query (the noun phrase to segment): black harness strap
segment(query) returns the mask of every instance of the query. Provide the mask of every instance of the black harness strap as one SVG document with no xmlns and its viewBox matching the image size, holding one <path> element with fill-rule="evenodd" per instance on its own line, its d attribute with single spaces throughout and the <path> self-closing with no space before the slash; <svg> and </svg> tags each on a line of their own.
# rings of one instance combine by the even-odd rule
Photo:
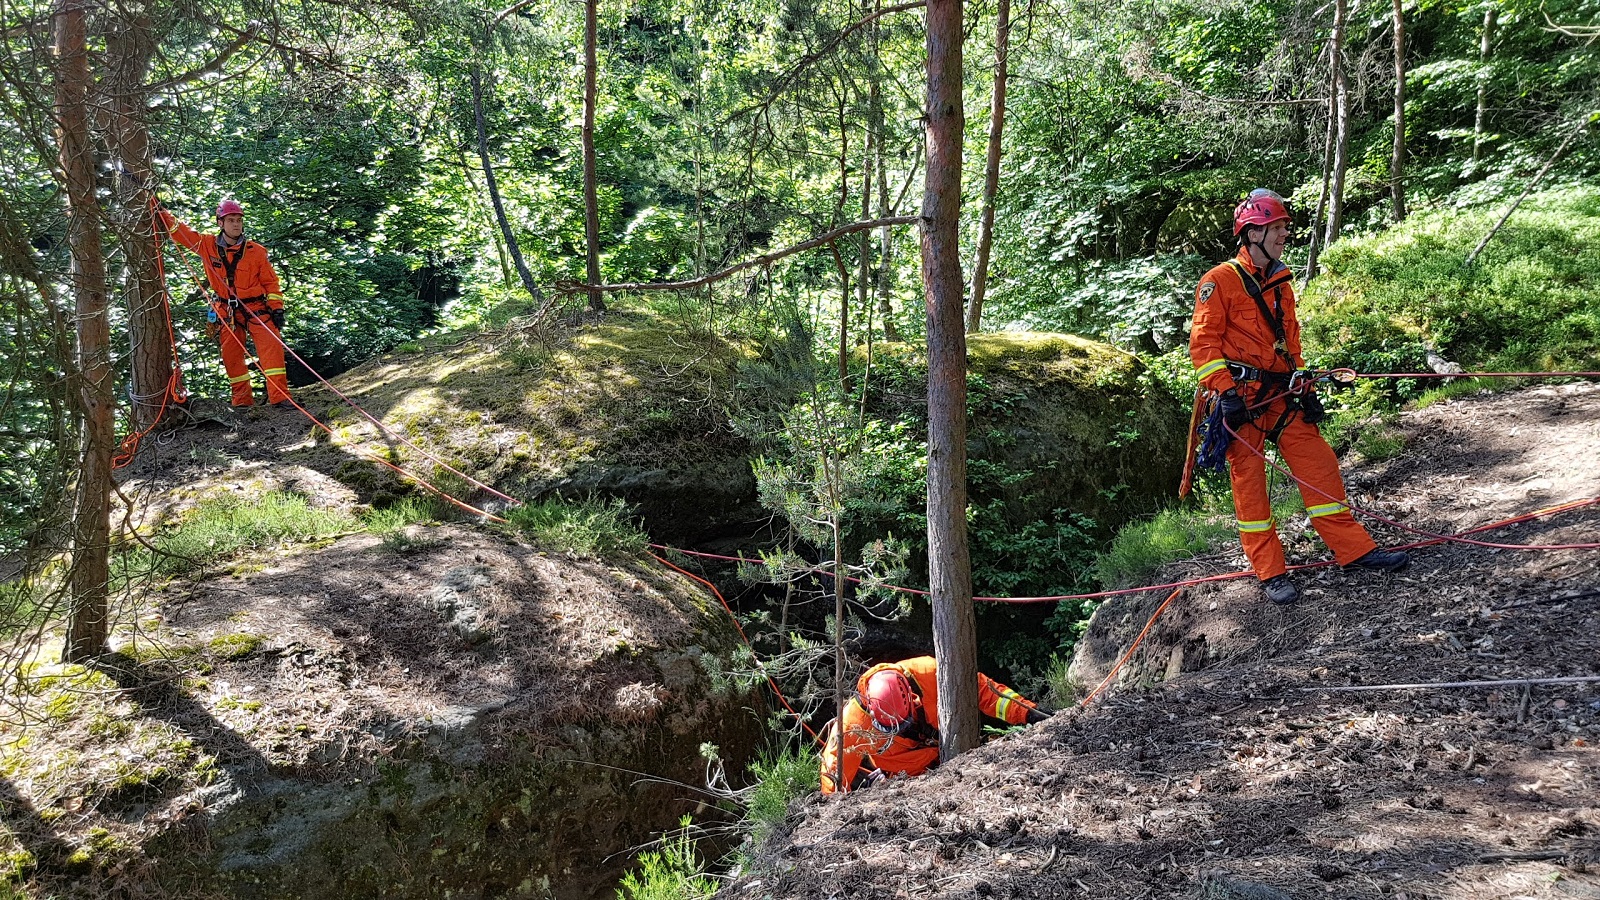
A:
<svg viewBox="0 0 1600 900">
<path fill-rule="evenodd" d="M 1267 284 L 1262 285 L 1234 258 L 1226 262 L 1236 272 L 1244 288 L 1257 305 L 1261 313 L 1272 327 L 1275 339 L 1274 351 L 1287 362 L 1291 371 L 1297 367 L 1289 351 L 1281 301 L 1281 288 L 1291 280 L 1291 274 L 1287 268 L 1281 269 L 1279 273 L 1269 277 Z M 1273 290 L 1273 302 L 1269 305 L 1263 293 L 1269 288 Z"/>
<path fill-rule="evenodd" d="M 1291 373 L 1297 367 L 1289 350 L 1281 300 L 1281 289 L 1292 277 L 1286 266 L 1268 277 L 1267 283 L 1263 286 L 1234 258 L 1226 262 L 1238 275 L 1242 285 L 1257 305 L 1260 312 L 1272 327 L 1275 339 L 1274 350 L 1288 365 Z M 1267 440 L 1276 444 L 1283 430 L 1300 409 L 1297 397 L 1288 394 L 1287 389 L 1290 373 L 1273 373 L 1262 370 L 1256 370 L 1264 391 L 1281 383 L 1280 393 L 1286 396 L 1285 409 L 1271 429 L 1266 431 Z M 1269 287 L 1273 292 L 1273 302 L 1269 305 L 1263 294 Z"/>
</svg>

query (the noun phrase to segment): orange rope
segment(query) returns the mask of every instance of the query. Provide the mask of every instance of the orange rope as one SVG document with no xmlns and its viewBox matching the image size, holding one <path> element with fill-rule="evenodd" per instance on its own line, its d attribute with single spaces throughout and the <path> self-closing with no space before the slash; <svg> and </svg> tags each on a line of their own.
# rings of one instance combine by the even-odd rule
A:
<svg viewBox="0 0 1600 900">
<path fill-rule="evenodd" d="M 1085 707 L 1108 686 L 1120 669 L 1138 648 L 1157 620 L 1164 612 L 1174 599 L 1182 592 L 1182 588 L 1178 588 L 1171 593 L 1156 610 L 1139 634 L 1137 638 L 1112 668 L 1103 681 L 1078 704 Z"/>
</svg>

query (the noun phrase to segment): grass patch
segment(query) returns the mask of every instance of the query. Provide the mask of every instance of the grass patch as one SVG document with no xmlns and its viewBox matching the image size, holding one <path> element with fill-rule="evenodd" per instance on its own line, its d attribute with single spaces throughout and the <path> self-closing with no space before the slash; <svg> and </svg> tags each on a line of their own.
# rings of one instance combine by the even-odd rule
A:
<svg viewBox="0 0 1600 900">
<path fill-rule="evenodd" d="M 191 514 L 176 526 L 158 534 L 153 542 L 160 554 L 153 568 L 164 574 L 182 574 L 241 552 L 331 537 L 354 529 L 358 523 L 345 513 L 312 508 L 303 496 L 271 491 L 252 502 L 229 496 L 202 501 Z"/>
<path fill-rule="evenodd" d="M 634 522 L 626 504 L 621 499 L 569 501 L 552 499 L 518 507 L 507 513 L 508 521 L 543 548 L 582 557 L 597 557 L 643 553 L 648 537 Z"/>
<path fill-rule="evenodd" d="M 414 537 L 406 533 L 409 526 L 438 521 L 441 513 L 439 503 L 430 497 L 408 496 L 389 506 L 364 513 L 360 518 L 367 531 L 380 538 L 387 549 L 399 553 L 408 552 L 430 546 L 432 542 Z"/>
<path fill-rule="evenodd" d="M 1095 575 L 1104 589 L 1112 590 L 1136 586 L 1147 582 L 1152 574 L 1168 563 L 1210 552 L 1237 537 L 1231 515 L 1224 515 L 1217 509 L 1218 503 L 1226 503 L 1229 496 L 1225 491 L 1218 500 L 1209 498 L 1202 506 L 1174 507 L 1161 511 L 1151 518 L 1131 523 L 1117 532 L 1109 549 L 1095 561 Z"/>
</svg>

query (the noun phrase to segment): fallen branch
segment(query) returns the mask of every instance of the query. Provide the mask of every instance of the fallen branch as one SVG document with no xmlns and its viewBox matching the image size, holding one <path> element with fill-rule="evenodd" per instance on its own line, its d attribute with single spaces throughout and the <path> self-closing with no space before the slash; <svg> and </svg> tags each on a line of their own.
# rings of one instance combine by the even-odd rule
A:
<svg viewBox="0 0 1600 900">
<path fill-rule="evenodd" d="M 1535 177 L 1466 258 L 1465 265 L 1471 267 L 1478 256 L 1493 237 L 1504 225 L 1565 152 L 1569 145 L 1593 123 L 1600 119 L 1600 112 L 1593 112 L 1586 115 L 1569 134 Z"/>
<path fill-rule="evenodd" d="M 909 224 L 919 221 L 919 216 L 896 216 L 852 223 L 794 245 L 741 262 L 725 269 L 689 280 L 674 282 L 641 282 L 592 285 L 571 279 L 557 281 L 556 290 L 563 295 L 594 291 L 599 292 L 687 290 L 718 282 L 747 269 L 766 266 L 786 257 L 828 244 L 844 236 L 861 231 L 879 227 Z"/>
<path fill-rule="evenodd" d="M 1299 688 L 1303 692 L 1361 692 L 1387 690 L 1433 689 L 1456 689 L 1486 687 L 1545 685 L 1564 684 L 1600 683 L 1600 676 L 1579 676 L 1573 677 L 1446 682 L 1322 687 Z"/>
</svg>

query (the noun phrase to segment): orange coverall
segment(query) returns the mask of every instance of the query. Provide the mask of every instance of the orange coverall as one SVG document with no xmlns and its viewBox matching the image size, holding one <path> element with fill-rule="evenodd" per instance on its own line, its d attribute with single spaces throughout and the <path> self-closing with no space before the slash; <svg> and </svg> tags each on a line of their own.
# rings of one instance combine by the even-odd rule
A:
<svg viewBox="0 0 1600 900">
<path fill-rule="evenodd" d="M 268 404 L 289 399 L 284 347 L 280 335 L 269 314 L 284 307 L 281 286 L 263 245 L 247 239 L 233 248 L 221 249 L 216 235 L 201 234 L 162 209 L 161 219 L 175 242 L 200 255 L 213 293 L 211 304 L 221 326 L 217 337 L 231 389 L 231 404 L 236 407 L 251 406 L 254 400 L 245 344 L 247 333 L 253 342 L 266 385 Z M 239 300 L 239 305 L 230 307 L 229 300 Z"/>
<path fill-rule="evenodd" d="M 1276 351 L 1276 330 L 1247 290 L 1239 272 L 1226 262 L 1208 271 L 1197 288 L 1190 351 L 1202 386 L 1218 394 L 1233 386 L 1258 417 L 1238 430 L 1227 451 L 1235 508 L 1242 546 L 1256 575 L 1264 581 L 1287 571 L 1283 545 L 1276 531 L 1267 490 L 1266 465 L 1261 453 L 1268 432 L 1280 422 L 1285 410 L 1284 383 L 1270 387 L 1261 381 L 1237 383 L 1227 364 L 1233 362 L 1286 377 L 1304 364 L 1290 271 L 1281 265 L 1267 277 L 1254 264 L 1247 250 L 1241 249 L 1235 261 L 1259 283 L 1269 308 L 1280 309 L 1288 360 Z M 1277 439 L 1279 453 L 1301 485 L 1300 490 L 1313 526 L 1341 564 L 1349 564 L 1374 548 L 1376 543 L 1350 513 L 1337 458 L 1317 428 L 1294 412 Z M 1268 404 L 1254 409 L 1264 388 L 1280 395 Z"/>
<path fill-rule="evenodd" d="M 822 793 L 830 794 L 841 788 L 835 783 L 841 751 L 844 761 L 842 790 L 847 791 L 859 786 L 864 767 L 881 770 L 887 775 L 921 775 L 939 761 L 938 696 L 935 658 L 923 655 L 895 663 L 883 663 L 870 668 L 858 678 L 856 696 L 847 702 L 843 713 L 824 733 L 820 768 Z M 885 669 L 896 669 L 909 678 L 918 701 L 914 714 L 915 726 L 902 735 L 892 735 L 878 729 L 861 700 L 871 676 Z M 1033 704 L 1006 686 L 980 673 L 978 679 L 980 708 L 984 715 L 1015 725 L 1024 724 Z M 838 735 L 843 732 L 842 750 Z"/>
</svg>

